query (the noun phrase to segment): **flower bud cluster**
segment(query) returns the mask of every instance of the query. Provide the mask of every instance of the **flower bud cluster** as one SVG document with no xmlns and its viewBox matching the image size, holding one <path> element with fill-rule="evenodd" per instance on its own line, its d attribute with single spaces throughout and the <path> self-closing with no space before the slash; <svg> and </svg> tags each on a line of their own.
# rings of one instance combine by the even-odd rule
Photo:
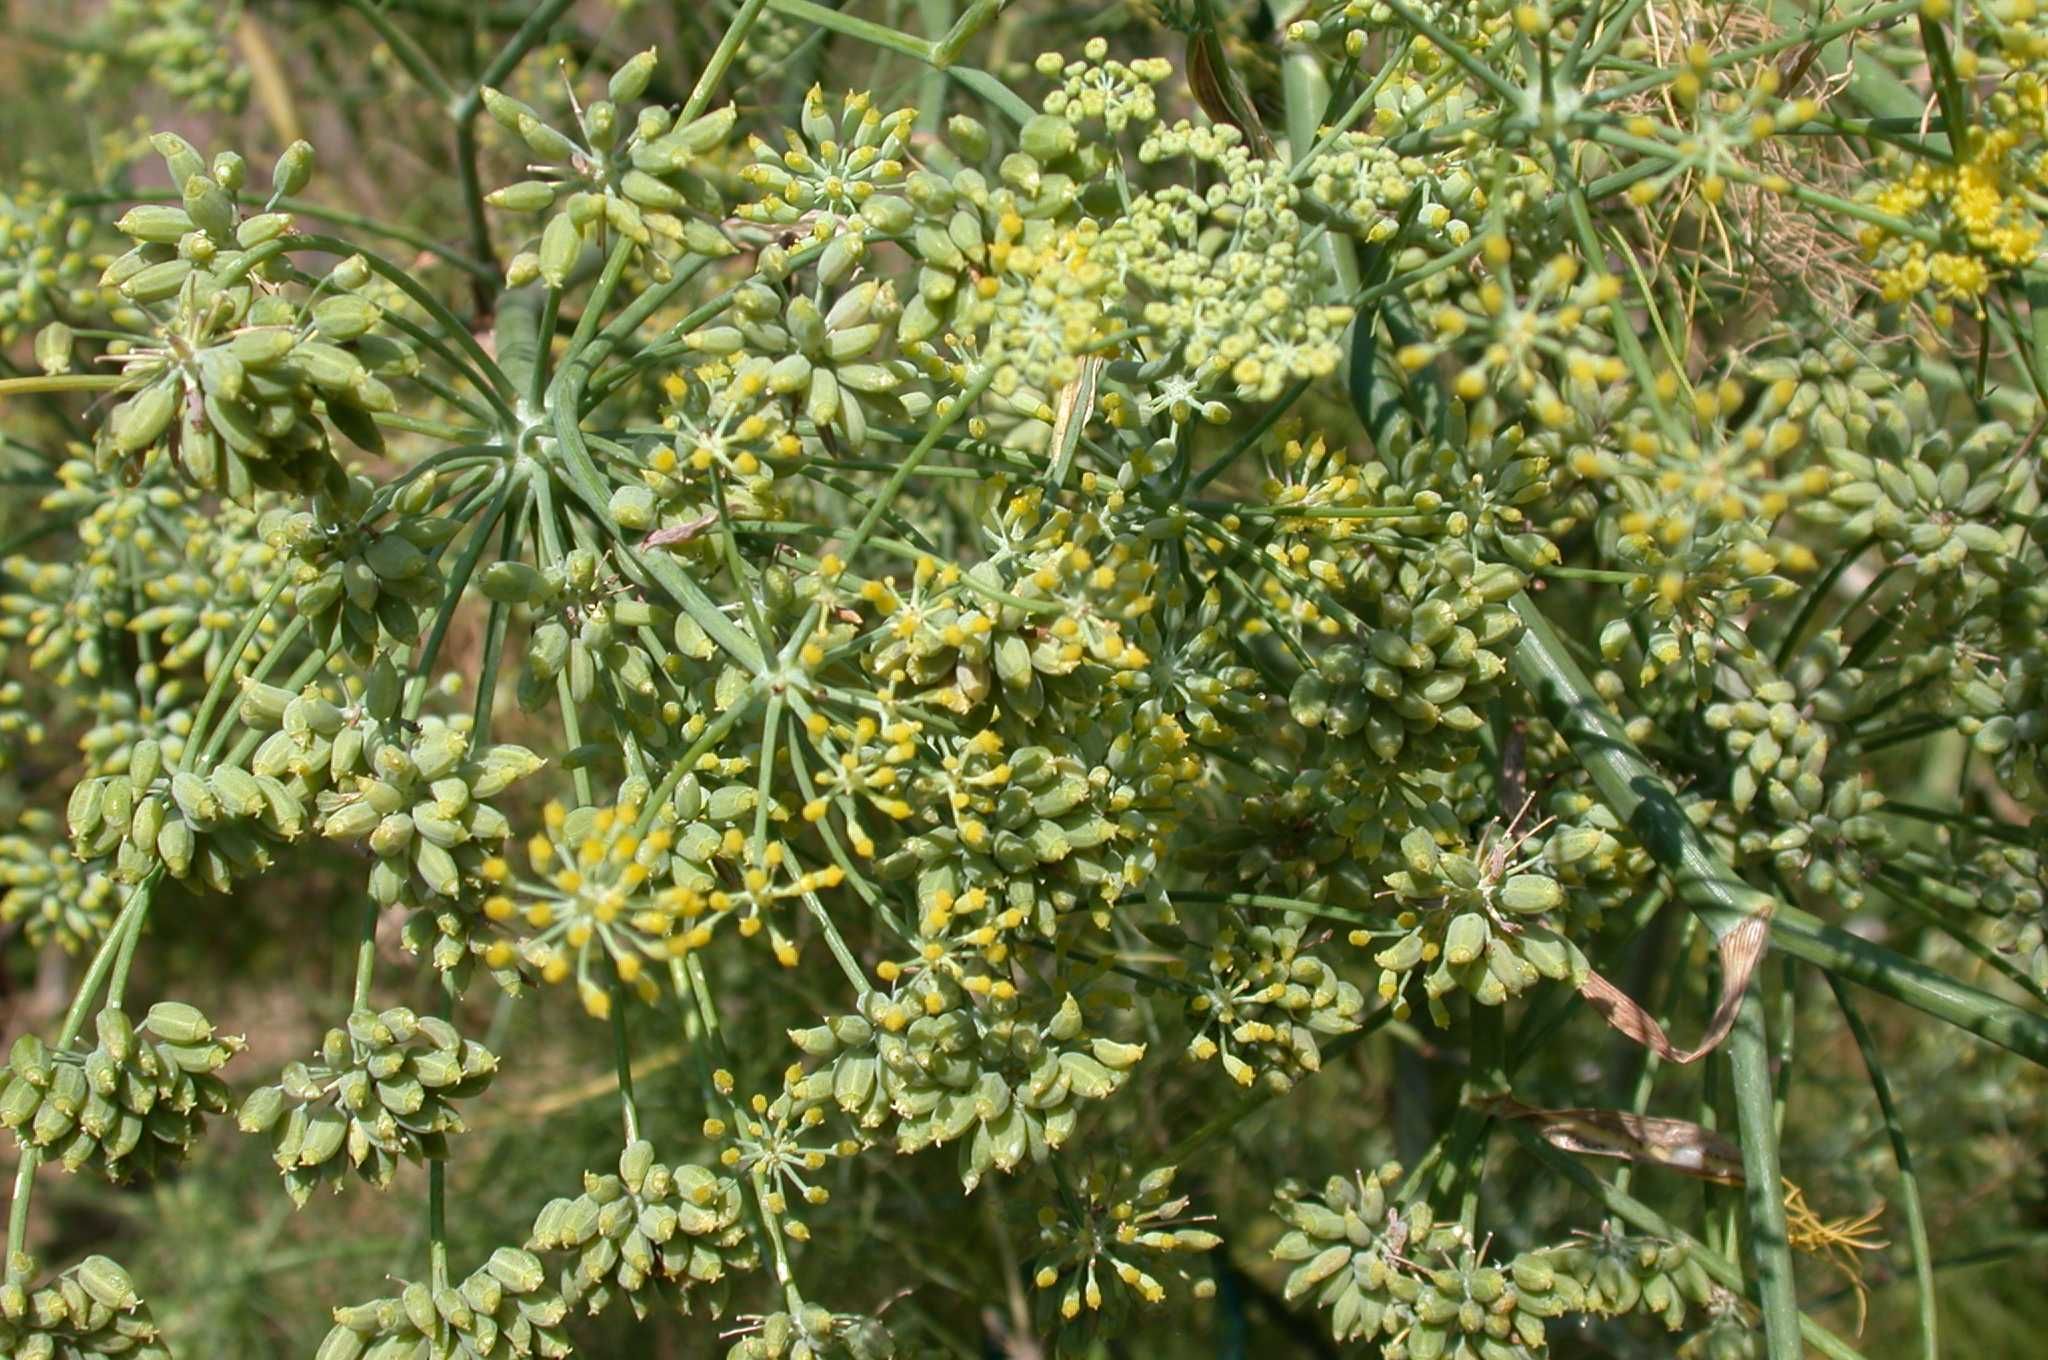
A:
<svg viewBox="0 0 2048 1360">
<path fill-rule="evenodd" d="M 437 568 L 437 554 L 462 527 L 457 519 L 425 513 L 435 488 L 432 476 L 413 479 L 398 496 L 393 519 L 384 527 L 375 526 L 374 487 L 366 477 L 350 476 L 341 497 L 314 496 L 310 510 L 265 515 L 262 527 L 264 540 L 290 560 L 291 606 L 312 625 L 314 637 L 337 653 L 366 666 L 382 645 L 409 644 L 418 640 L 420 611 L 439 603 L 445 586 Z"/>
<path fill-rule="evenodd" d="M 259 683 L 245 687 L 240 713 L 253 727 L 273 729 L 251 758 L 258 778 L 288 777 L 314 807 L 310 825 L 327 839 L 363 843 L 374 858 L 367 882 L 371 896 L 380 903 L 416 906 L 463 901 L 484 878 L 484 864 L 511 830 L 506 817 L 487 801 L 546 763 L 526 748 L 505 743 L 474 751 L 468 718 L 403 720 L 398 709 L 400 682 L 389 658 L 379 657 L 360 696 L 344 708 L 316 692 L 298 693 Z"/>
<path fill-rule="evenodd" d="M 21 336 L 45 325 L 59 308 L 67 315 L 98 315 L 111 306 L 116 294 L 96 285 L 97 273 L 107 262 L 93 251 L 95 228 L 92 216 L 70 209 L 64 198 L 31 175 L 0 189 L 0 343 L 11 344 Z"/>
<path fill-rule="evenodd" d="M 1402 908 L 1394 923 L 1399 938 L 1372 956 L 1381 969 L 1378 992 L 1401 1012 L 1407 1003 L 1399 999 L 1409 976 L 1419 973 L 1432 1016 L 1444 1024 L 1449 1016 L 1442 997 L 1463 989 L 1482 1005 L 1498 1006 L 1546 978 L 1578 985 L 1589 966 L 1579 946 L 1565 931 L 1566 888 L 1528 850 L 1524 839 L 1503 837 L 1470 849 L 1455 841 L 1446 846 L 1440 833 L 1419 825 L 1400 839 L 1400 854 L 1406 866 L 1385 876 L 1388 889 Z M 1354 943 L 1366 944 L 1368 932 L 1356 932 Z"/>
<path fill-rule="evenodd" d="M 1299 210 L 1303 193 L 1284 165 L 1253 156 L 1233 127 L 1194 127 L 1184 122 L 1152 132 L 1139 152 L 1144 164 L 1185 156 L 1214 181 L 1207 191 L 1172 183 L 1134 200 L 1125 214 L 1103 231 L 1097 250 L 1133 294 L 1132 308 L 1162 352 L 1176 354 L 1189 373 L 1206 383 L 1228 381 L 1235 396 L 1245 401 L 1273 401 L 1290 381 L 1332 374 L 1343 354 L 1340 340 L 1352 308 L 1323 301 L 1332 291 L 1328 254 L 1309 240 Z"/>
<path fill-rule="evenodd" d="M 1218 1057 L 1224 1070 L 1238 1085 L 1251 1086 L 1257 1081 L 1274 1093 L 1284 1093 L 1300 1078 L 1322 1068 L 1318 1036 L 1334 1036 L 1358 1030 L 1364 1010 L 1364 994 L 1326 961 L 1303 950 L 1305 931 L 1298 926 L 1229 925 L 1219 932 L 1209 950 L 1206 970 L 1190 979 L 1197 991 L 1186 1003 L 1187 1022 L 1196 1031 L 1186 1051 L 1199 1062 Z"/>
<path fill-rule="evenodd" d="M 808 1304 L 798 1311 L 778 1311 L 752 1322 L 738 1341 L 725 1352 L 725 1360 L 890 1360 L 896 1353 L 894 1341 L 880 1318 L 855 1314 L 836 1314 L 816 1304 Z"/>
<path fill-rule="evenodd" d="M 119 903 L 116 883 L 103 870 L 83 863 L 64 845 L 60 819 L 42 808 L 22 808 L 0 840 L 0 923 L 19 923 L 28 941 L 38 949 L 53 942 L 73 955 L 97 944 L 110 926 Z"/>
<path fill-rule="evenodd" d="M 230 40 L 231 18 L 205 0 L 110 0 L 65 55 L 72 79 L 67 92 L 74 99 L 87 100 L 100 96 L 111 67 L 118 64 L 144 73 L 169 96 L 192 110 L 231 114 L 241 111 L 251 87 L 251 71 L 237 56 Z"/>
<path fill-rule="evenodd" d="M 209 887 L 224 893 L 235 879 L 261 873 L 272 863 L 272 845 L 298 839 L 307 824 L 304 792 L 271 775 L 221 763 L 205 774 L 169 765 L 157 741 L 145 737 L 133 745 L 126 771 L 86 779 L 74 787 L 66 812 L 75 855 L 88 862 L 112 856 L 111 875 L 121 883 L 137 883 L 159 865 L 176 880 L 196 875 Z"/>
</svg>

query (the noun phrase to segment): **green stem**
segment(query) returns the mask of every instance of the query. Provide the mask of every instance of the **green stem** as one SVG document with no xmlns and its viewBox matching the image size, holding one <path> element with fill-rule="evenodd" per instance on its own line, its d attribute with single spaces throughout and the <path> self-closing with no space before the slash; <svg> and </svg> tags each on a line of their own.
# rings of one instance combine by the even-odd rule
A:
<svg viewBox="0 0 2048 1360">
<path fill-rule="evenodd" d="M 441 300 L 404 269 L 345 240 L 321 235 L 305 235 L 287 238 L 292 248 L 322 251 L 344 258 L 360 255 L 372 270 L 398 287 L 425 310 L 474 365 L 474 371 L 461 369 L 510 429 L 518 427 L 510 406 L 518 397 L 502 370 L 466 326 Z"/>
<path fill-rule="evenodd" d="M 462 200 L 471 249 L 478 257 L 494 262 L 489 271 L 476 273 L 473 282 L 473 299 L 479 314 L 489 311 L 495 302 L 502 280 L 500 272 L 495 266 L 495 251 L 484 209 L 484 198 L 479 171 L 475 115 L 457 115 L 455 121 L 455 144 L 459 192 Z"/>
<path fill-rule="evenodd" d="M 684 126 L 703 113 L 766 4 L 768 0 L 745 0 L 706 63 L 675 121 L 676 126 Z"/>
<path fill-rule="evenodd" d="M 34 1176 L 42 1160 L 43 1150 L 37 1146 L 22 1146 L 10 1204 L 7 1243 L 8 1256 L 10 1260 L 25 1251 L 29 1209 L 33 1192 Z"/>
<path fill-rule="evenodd" d="M 923 436 L 876 494 L 869 508 L 846 542 L 841 555 L 850 562 L 862 549 L 905 482 L 932 451 L 943 434 L 966 413 L 993 381 L 994 368 L 986 366 L 976 372 L 965 388 L 936 417 Z M 794 630 L 778 661 L 779 667 L 786 667 L 812 633 L 823 610 L 823 605 L 812 603 L 801 625 Z"/>
<path fill-rule="evenodd" d="M 143 894 L 143 903 L 131 923 L 125 927 L 121 944 L 109 975 L 104 1006 L 110 1009 L 120 1009 L 124 998 L 129 972 L 147 917 L 150 894 Z"/>
<path fill-rule="evenodd" d="M 445 1161 L 438 1159 L 428 1161 L 428 1226 L 431 1287 L 437 1295 L 449 1287 L 448 1253 L 446 1221 Z"/>
<path fill-rule="evenodd" d="M 120 389 L 128 379 L 119 374 L 58 374 L 54 375 L 37 375 L 0 379 L 0 400 L 12 396 L 74 391 L 108 391 Z"/>
<path fill-rule="evenodd" d="M 685 960 L 670 961 L 671 979 L 679 997 L 694 1003 L 694 1015 L 702 1030 L 703 1043 L 700 1052 L 707 1061 L 729 1066 L 717 1015 L 698 953 Z M 769 1189 L 758 1167 L 748 1177 L 756 1211 L 774 1263 L 777 1282 L 782 1288 L 790 1312 L 801 1312 L 803 1300 L 790 1263 L 777 1214 L 772 1210 Z M 730 1122 L 736 1126 L 742 1115 L 729 1096 L 724 1099 Z"/>
<path fill-rule="evenodd" d="M 411 670 L 411 693 L 406 700 L 404 717 L 417 718 L 429 687 L 429 673 L 437 658 L 455 613 L 501 516 L 506 510 L 519 479 L 501 472 L 498 476 L 498 488 L 482 518 L 471 531 L 471 536 L 444 587 L 443 599 L 426 639 Z"/>
<path fill-rule="evenodd" d="M 1808 590 L 1799 611 L 1783 638 L 1774 659 L 1774 667 L 1782 673 L 1796 651 L 1806 629 L 1846 569 L 1875 542 L 1874 537 L 1867 537 L 1853 547 L 1840 553 L 1824 574 L 1814 582 Z"/>
<path fill-rule="evenodd" d="M 1875 882 L 1884 893 L 1932 925 L 2036 1002 L 2048 1004 L 2048 994 L 2026 971 L 1971 934 L 1966 924 L 1951 920 L 1949 916 L 1924 898 L 1931 898 L 1947 906 L 1974 913 L 1981 907 L 1977 899 L 1967 892 L 1930 876 L 1910 873 L 1888 865 L 1880 869 Z"/>
<path fill-rule="evenodd" d="M 444 262 L 467 273 L 493 279 L 497 278 L 496 268 L 441 243 L 424 234 L 402 225 L 295 197 L 272 199 L 267 195 L 251 191 L 236 195 L 237 202 L 244 206 L 285 211 L 296 217 L 308 218 L 385 237 L 441 258 Z M 78 192 L 66 195 L 64 201 L 69 206 L 91 207 L 114 203 L 182 203 L 182 194 L 174 190 L 134 190 L 121 192 L 103 191 Z"/>
<path fill-rule="evenodd" d="M 216 711 L 233 681 L 242 656 L 290 581 L 289 574 L 280 573 L 258 605 L 251 611 L 224 655 L 197 712 L 178 767 L 181 772 L 190 770 L 210 734 L 209 729 Z"/>
<path fill-rule="evenodd" d="M 475 117 L 481 106 L 481 89 L 496 86 L 505 79 L 532 48 L 540 44 L 553 24 L 569 7 L 571 0 L 542 0 L 534 9 L 487 66 L 474 87 L 461 98 L 453 111 L 458 123 Z"/>
<path fill-rule="evenodd" d="M 1766 1354 L 1773 1360 L 1801 1360 L 1799 1309 L 1786 1224 L 1772 1082 L 1760 980 L 1754 977 L 1724 1048 L 1731 1074 L 1744 1172 L 1749 1246 L 1765 1328 Z"/>
<path fill-rule="evenodd" d="M 1770 56 L 1794 47 L 1822 46 L 1846 34 L 1888 23 L 1894 19 L 1921 11 L 1923 0 L 1892 0 L 1886 4 L 1874 6 L 1830 23 L 1813 25 L 1807 28 L 1782 30 L 1771 40 L 1719 52 L 1708 62 L 1708 71 L 1717 71 Z M 1668 84 L 1673 76 L 1669 70 L 1660 70 L 1651 74 L 1601 90 L 1587 99 L 1588 107 L 1613 103 Z"/>
<path fill-rule="evenodd" d="M 1684 813 L 1670 784 L 1641 754 L 1615 721 L 1529 596 L 1519 593 L 1511 603 L 1527 627 L 1512 660 L 1519 679 L 1546 706 L 1611 809 L 1634 829 L 1648 851 L 1672 878 L 1678 896 L 1718 938 L 1770 903 L 1771 898 L 1746 884 L 1718 857 Z M 1771 927 L 1771 948 L 1840 975 L 2048 1066 L 2048 1019 L 1962 983 L 1941 972 L 1785 905 L 1778 908 Z"/>
<path fill-rule="evenodd" d="M 935 64 L 936 44 L 898 31 L 887 26 L 806 0 L 767 0 L 768 6 L 783 16 L 923 62 Z"/>
<path fill-rule="evenodd" d="M 1204 1148 L 1234 1128 L 1246 1118 L 1278 1098 L 1277 1092 L 1262 1088 L 1249 1092 L 1175 1143 L 1162 1164 L 1183 1166 Z M 1366 1018 L 1359 1028 L 1320 1044 L 1320 1069 L 1324 1070 L 1390 1021 L 1393 1015 L 1392 1006 L 1382 1006 Z"/>
<path fill-rule="evenodd" d="M 351 999 L 351 1012 L 360 1011 L 368 1007 L 376 959 L 376 931 L 380 913 L 378 902 L 373 899 L 366 901 L 363 911 Z"/>
<path fill-rule="evenodd" d="M 438 102 L 445 107 L 452 106 L 457 98 L 455 91 L 428 55 L 411 35 L 394 23 L 384 11 L 364 0 L 343 0 L 344 4 L 359 15 L 384 41 L 401 66 Z"/>
<path fill-rule="evenodd" d="M 1512 109 L 1520 104 L 1521 92 L 1514 85 L 1466 49 L 1466 45 L 1445 32 L 1427 17 L 1410 8 L 1400 0 L 1383 0 L 1387 6 L 1402 23 L 1425 37 L 1441 52 L 1466 70 L 1469 74 L 1492 90 Z"/>
<path fill-rule="evenodd" d="M 640 1140 L 640 1126 L 632 1080 L 630 1047 L 625 1014 L 625 1003 L 628 999 L 622 986 L 615 980 L 611 987 L 611 1024 L 613 1039 L 613 1053 L 621 1102 L 624 1137 L 629 1144 Z"/>
<path fill-rule="evenodd" d="M 127 934 L 147 912 L 155 887 L 163 875 L 163 868 L 159 863 L 131 888 L 128 898 L 88 968 L 66 1013 L 53 1049 L 67 1049 L 83 1028 L 91 1002 L 114 967 Z"/>
<path fill-rule="evenodd" d="M 1874 1040 L 1843 985 L 1831 976 L 1828 982 L 1862 1057 L 1890 1140 L 1899 1175 L 1918 1292 L 1918 1310 L 1923 1354 L 1927 1360 L 1938 1360 L 1937 1313 L 1931 1250 L 1913 1159 Z"/>
<path fill-rule="evenodd" d="M 68 1048 L 83 1029 L 90 1003 L 115 966 L 130 933 L 138 929 L 148 909 L 153 892 L 164 871 L 159 863 L 134 885 L 127 900 L 90 963 L 67 1010 L 53 1048 L 60 1051 Z M 24 1250 L 35 1173 L 42 1160 L 42 1148 L 25 1144 L 20 1151 L 20 1161 L 9 1211 L 7 1247 L 9 1258 Z"/>
</svg>

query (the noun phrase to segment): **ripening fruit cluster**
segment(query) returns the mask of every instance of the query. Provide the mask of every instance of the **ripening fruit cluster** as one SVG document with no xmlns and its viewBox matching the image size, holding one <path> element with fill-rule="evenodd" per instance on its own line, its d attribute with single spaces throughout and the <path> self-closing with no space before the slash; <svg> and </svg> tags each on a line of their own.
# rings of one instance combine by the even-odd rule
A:
<svg viewBox="0 0 2048 1360">
<path fill-rule="evenodd" d="M 457 1103 L 482 1094 L 494 1079 L 498 1059 L 477 1041 L 463 1038 L 448 1021 L 396 1007 L 380 1012 L 355 1010 L 345 1026 L 328 1030 L 313 1060 L 287 1063 L 277 1084 L 256 1087 L 241 1103 L 236 1120 L 244 1133 L 267 1135 L 290 1198 L 301 1207 L 323 1183 L 338 1191 L 350 1171 L 377 1189 L 388 1186 L 400 1163 L 446 1159 L 449 1135 L 466 1130 Z"/>
<path fill-rule="evenodd" d="M 0 1351 L 17 1360 L 171 1360 L 172 1352 L 125 1269 L 105 1255 L 91 1254 L 46 1283 L 35 1285 L 36 1263 L 27 1253 L 15 1252 L 7 1258 L 4 1279 L 0 1279 Z"/>
<path fill-rule="evenodd" d="M 746 1199 L 738 1181 L 691 1163 L 671 1167 L 656 1160 L 652 1144 L 636 1139 L 621 1152 L 617 1174 L 586 1173 L 580 1195 L 552 1200 L 537 1215 L 526 1247 L 531 1251 L 572 1253 L 561 1277 L 561 1294 L 571 1304 L 595 1314 L 622 1297 L 639 1318 L 657 1303 L 686 1312 L 703 1305 L 714 1317 L 724 1312 L 732 1274 L 753 1270 L 758 1263 L 745 1219 Z"/>
<path fill-rule="evenodd" d="M 897 1149 L 905 1153 L 958 1141 L 961 1182 L 971 1191 L 991 1168 L 1009 1173 L 1028 1162 L 1043 1162 L 1073 1134 L 1084 1104 L 1109 1098 L 1126 1082 L 1146 1046 L 1088 1034 L 1082 1008 L 1073 996 L 1026 1008 L 1015 986 L 977 969 L 960 978 L 942 959 L 918 968 L 890 992 L 869 993 L 858 1011 L 791 1035 L 803 1053 L 826 1063 L 790 1081 L 789 1093 L 803 1108 L 836 1106 L 865 1134 L 891 1131 Z"/>
<path fill-rule="evenodd" d="M 1272 1248 L 1277 1259 L 1294 1265 L 1284 1288 L 1286 1298 L 1307 1297 L 1327 1311 L 1332 1334 L 1339 1342 L 1379 1338 L 1385 1355 L 1402 1360 L 1518 1360 L 1547 1353 L 1547 1321 L 1568 1315 L 1610 1316 L 1639 1311 L 1656 1316 L 1672 1331 L 1716 1297 L 1715 1287 L 1683 1245 L 1625 1236 L 1606 1224 L 1598 1235 L 1489 1262 L 1486 1243 L 1474 1243 L 1462 1224 L 1437 1219 L 1426 1201 L 1403 1202 L 1393 1193 L 1401 1180 L 1401 1167 L 1391 1163 L 1370 1173 L 1332 1177 L 1319 1195 L 1283 1188 L 1275 1208 L 1290 1230 Z"/>
<path fill-rule="evenodd" d="M 441 1360 L 498 1360 L 502 1357 L 557 1359 L 574 1353 L 562 1325 L 568 1313 L 568 1303 L 547 1283 L 544 1265 L 529 1252 L 502 1246 L 464 1280 L 437 1288 L 424 1281 L 403 1282 L 396 1295 L 335 1309 L 335 1324 L 316 1353 L 316 1360 L 388 1360 L 425 1355 Z"/>
<path fill-rule="evenodd" d="M 247 172 L 241 157 L 225 152 L 209 166 L 189 143 L 172 133 L 159 133 L 153 141 L 182 197 L 182 204 L 138 205 L 116 224 L 136 245 L 108 266 L 105 278 L 151 327 L 115 349 L 134 393 L 112 411 L 96 456 L 102 469 L 171 457 L 192 482 L 225 498 L 247 502 L 259 488 L 306 492 L 333 487 L 340 477 L 327 427 L 330 423 L 363 449 L 381 450 L 384 442 L 372 417 L 395 409 L 396 399 L 387 381 L 417 373 L 419 361 L 404 342 L 376 332 L 381 308 L 363 292 L 372 272 L 360 255 L 339 262 L 304 302 L 259 284 L 270 261 L 277 260 L 293 229 L 289 214 L 271 211 L 244 218 L 236 202 Z M 303 188 L 311 172 L 312 148 L 299 141 L 280 158 L 273 174 L 274 200 Z"/>
<path fill-rule="evenodd" d="M 184 1003 L 160 1002 L 137 1023 L 116 1007 L 103 1008 L 94 1018 L 97 1042 L 92 1048 L 50 1048 L 32 1033 L 18 1037 L 0 1074 L 0 1125 L 11 1130 L 21 1150 L 39 1149 L 72 1173 L 87 1171 L 110 1181 L 153 1180 L 183 1162 L 202 1132 L 206 1115 L 225 1113 L 232 1105 L 228 1087 L 216 1073 L 245 1045 L 239 1037 L 217 1035 L 201 1013 Z"/>
</svg>

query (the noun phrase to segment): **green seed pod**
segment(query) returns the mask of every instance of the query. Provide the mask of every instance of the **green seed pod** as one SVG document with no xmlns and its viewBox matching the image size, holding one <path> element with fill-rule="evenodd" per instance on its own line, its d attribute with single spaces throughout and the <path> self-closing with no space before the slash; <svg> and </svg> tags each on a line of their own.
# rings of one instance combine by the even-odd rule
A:
<svg viewBox="0 0 2048 1360">
<path fill-rule="evenodd" d="M 358 338 L 373 328 L 381 318 L 381 312 L 375 305 L 354 294 L 323 298 L 312 307 L 311 314 L 314 325 L 324 340 L 336 343 L 345 343 Z"/>
<path fill-rule="evenodd" d="M 314 148 L 304 140 L 296 140 L 280 155 L 273 168 L 272 182 L 274 199 L 295 195 L 301 192 L 310 181 L 314 163 Z"/>
<path fill-rule="evenodd" d="M 268 802 L 261 787 L 253 776 L 246 771 L 232 766 L 220 766 L 207 778 L 208 785 L 225 811 L 237 817 L 253 817 L 262 815 L 268 809 Z"/>
<path fill-rule="evenodd" d="M 31 1126 L 40 1108 L 43 1097 L 42 1090 L 22 1080 L 10 1080 L 0 1087 L 0 1126 L 18 1130 Z"/>
<path fill-rule="evenodd" d="M 144 204 L 132 208 L 114 223 L 116 230 L 138 241 L 157 244 L 174 245 L 196 227 L 189 214 L 182 208 L 166 204 Z"/>
<path fill-rule="evenodd" d="M 422 838 L 415 841 L 413 848 L 413 865 L 430 891 L 444 897 L 453 898 L 460 892 L 460 871 L 449 851 L 431 841 Z"/>
<path fill-rule="evenodd" d="M 1510 876 L 1500 887 L 1497 900 L 1504 909 L 1523 915 L 1535 915 L 1561 908 L 1564 902 L 1564 889 L 1556 880 L 1537 874 L 1519 874 Z"/>
<path fill-rule="evenodd" d="M 120 292 L 131 301 L 143 305 L 164 301 L 176 295 L 192 275 L 194 266 L 192 260 L 179 258 L 148 266 L 138 271 L 120 284 Z"/>
<path fill-rule="evenodd" d="M 238 1126 L 244 1133 L 260 1133 L 269 1131 L 283 1114 L 285 1105 L 285 1094 L 281 1087 L 265 1086 L 254 1089 L 240 1106 L 237 1117 Z"/>
<path fill-rule="evenodd" d="M 1024 153 L 1040 163 L 1053 161 L 1072 152 L 1078 143 L 1078 134 L 1075 126 L 1064 117 L 1050 114 L 1038 114 L 1026 121 L 1019 132 L 1019 143 Z"/>
<path fill-rule="evenodd" d="M 289 214 L 277 212 L 256 215 L 245 219 L 237 226 L 235 235 L 236 243 L 246 250 L 283 237 L 291 230 L 292 220 Z"/>
<path fill-rule="evenodd" d="M 1446 931 L 1443 952 L 1445 960 L 1454 965 L 1462 965 L 1478 959 L 1487 946 L 1490 933 L 1486 919 L 1478 913 L 1466 912 L 1453 919 Z"/>
<path fill-rule="evenodd" d="M 184 182 L 182 190 L 185 209 L 197 227 L 219 244 L 225 245 L 233 243 L 237 216 L 232 200 L 224 189 L 209 176 L 203 174 L 190 177 Z"/>
<path fill-rule="evenodd" d="M 629 486 L 618 487 L 610 498 L 608 509 L 614 521 L 627 530 L 641 532 L 653 527 L 658 518 L 658 508 L 653 491 L 646 486 Z"/>
<path fill-rule="evenodd" d="M 173 877 L 183 878 L 188 875 L 197 847 L 197 840 L 191 825 L 183 820 L 172 820 L 165 823 L 156 836 L 153 849 Z"/>
<path fill-rule="evenodd" d="M 172 775 L 170 783 L 171 796 L 185 818 L 198 825 L 210 825 L 221 818 L 223 811 L 219 801 L 201 777 L 189 771 L 179 771 Z"/>
<path fill-rule="evenodd" d="M 582 249 L 581 235 L 568 213 L 559 213 L 550 219 L 543 233 L 538 254 L 539 277 L 551 288 L 558 289 L 564 287 Z"/>
<path fill-rule="evenodd" d="M 93 1254 L 82 1260 L 72 1273 L 82 1289 L 97 1303 L 104 1307 L 122 1312 L 131 1311 L 141 1302 L 126 1271 L 108 1257 Z"/>
<path fill-rule="evenodd" d="M 53 375 L 69 370 L 75 338 L 71 328 L 58 320 L 43 327 L 37 332 L 34 345 L 35 358 L 39 368 L 46 374 Z"/>
<path fill-rule="evenodd" d="M 116 408 L 109 419 L 109 428 L 115 448 L 122 454 L 134 454 L 154 444 L 167 429 L 176 411 L 179 397 L 179 384 L 175 378 L 165 377 L 153 383 Z"/>
<path fill-rule="evenodd" d="M 116 1064 L 127 1062 L 135 1049 L 135 1026 L 123 1011 L 109 1007 L 98 1012 L 95 1018 L 95 1028 L 100 1050 Z"/>
<path fill-rule="evenodd" d="M 527 1252 L 512 1247 L 499 1247 L 483 1267 L 489 1274 L 515 1293 L 526 1294 L 538 1290 L 545 1281 L 545 1272 L 539 1260 Z"/>
<path fill-rule="evenodd" d="M 673 143 L 674 152 L 668 169 L 682 169 L 695 157 L 722 144 L 737 122 L 737 107 L 730 104 L 723 108 L 711 111 L 674 130 L 664 141 Z M 680 159 L 672 158 L 677 152 Z"/>
<path fill-rule="evenodd" d="M 615 104 L 625 104 L 639 99 L 648 87 L 657 64 L 656 50 L 650 47 L 629 58 L 611 77 L 607 88 L 608 98 Z"/>
</svg>

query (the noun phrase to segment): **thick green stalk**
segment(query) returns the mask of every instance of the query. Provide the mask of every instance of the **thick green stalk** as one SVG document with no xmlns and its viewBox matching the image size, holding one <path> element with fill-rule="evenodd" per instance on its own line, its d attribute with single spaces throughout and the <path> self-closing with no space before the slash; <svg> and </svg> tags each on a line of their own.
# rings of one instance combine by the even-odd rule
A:
<svg viewBox="0 0 2048 1360">
<path fill-rule="evenodd" d="M 901 32 L 885 25 L 807 0 L 768 0 L 768 7 L 782 15 L 922 62 L 933 63 L 936 55 L 936 44 Z"/>
<path fill-rule="evenodd" d="M 1753 978 L 1725 1047 L 1731 1073 L 1744 1171 L 1748 1243 L 1765 1327 L 1766 1354 L 1773 1360 L 1801 1360 L 1800 1316 L 1787 1231 L 1771 1075 L 1760 982 Z"/>
<path fill-rule="evenodd" d="M 446 1221 L 445 1163 L 440 1159 L 428 1161 L 428 1222 L 430 1281 L 436 1294 L 449 1287 L 448 1255 Z"/>
<path fill-rule="evenodd" d="M 1939 1355 L 1936 1300 L 1930 1243 L 1912 1156 L 1874 1040 L 1841 982 L 1830 976 L 1829 983 L 1864 1062 L 1883 1119 L 1899 1173 L 1918 1296 L 1918 1314 L 1922 1353 L 1928 1360 L 1936 1360 Z"/>
</svg>

